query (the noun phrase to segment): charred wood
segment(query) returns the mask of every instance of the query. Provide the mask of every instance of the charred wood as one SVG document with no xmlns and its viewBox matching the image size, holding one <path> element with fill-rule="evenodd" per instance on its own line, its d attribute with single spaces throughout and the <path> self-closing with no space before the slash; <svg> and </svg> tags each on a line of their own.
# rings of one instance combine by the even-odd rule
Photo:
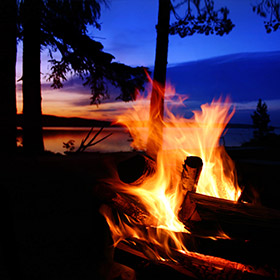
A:
<svg viewBox="0 0 280 280">
<path fill-rule="evenodd" d="M 123 193 L 119 193 L 115 192 L 107 185 L 104 184 L 99 186 L 99 188 L 95 190 L 101 202 L 109 205 L 120 213 L 124 214 L 128 216 L 133 219 L 136 223 L 141 224 L 145 226 L 151 226 L 152 217 L 150 213 L 146 210 L 143 204 L 135 199 L 131 196 Z"/>
<path fill-rule="evenodd" d="M 161 258 L 153 259 L 153 262 L 166 265 L 185 275 L 194 279 L 248 279 L 252 280 L 257 279 L 276 279 L 278 274 L 278 270 L 269 270 L 263 267 L 255 267 L 250 265 L 246 265 L 221 258 L 192 252 L 179 252 L 174 250 L 171 252 L 171 256 L 166 256 L 163 261 L 164 251 L 157 245 L 138 240 L 133 239 L 132 242 L 126 241 L 118 244 L 118 248 L 131 254 L 136 255 L 145 259 L 149 259 L 151 258 L 144 253 L 148 248 L 161 255 Z"/>
<path fill-rule="evenodd" d="M 185 161 L 184 160 L 183 169 L 181 175 L 181 187 L 184 194 L 184 195 L 189 191 L 195 192 L 202 168 L 203 164 L 201 157 L 191 156 L 187 157 Z"/>
<path fill-rule="evenodd" d="M 117 210 L 129 216 L 129 217 L 134 219 L 137 223 L 141 223 L 143 225 L 151 225 L 151 216 L 145 209 L 145 208 L 140 206 L 140 204 L 128 197 L 117 193 L 115 197 L 112 199 L 113 205 Z"/>
<path fill-rule="evenodd" d="M 142 182 L 141 179 L 154 173 L 156 166 L 155 161 L 147 155 L 139 153 L 130 158 L 127 159 L 119 163 L 117 167 L 118 174 L 121 181 L 128 184 L 137 184 Z"/>
<path fill-rule="evenodd" d="M 180 219 L 191 233 L 184 236 L 184 244 L 190 251 L 202 253 L 209 256 L 208 261 L 223 258 L 230 261 L 228 263 L 241 263 L 249 269 L 252 265 L 255 267 L 261 267 L 265 264 L 270 268 L 273 274 L 275 270 L 274 267 L 279 267 L 277 260 L 271 252 L 280 249 L 280 242 L 278 239 L 280 232 L 280 215 L 279 211 L 258 206 L 230 201 L 190 192 L 188 192 L 179 215 Z M 143 205 L 132 196 L 121 193 L 116 193 L 108 187 L 103 187 L 103 201 L 117 211 L 119 214 L 127 217 L 127 221 L 135 223 L 142 227 L 143 231 L 153 234 L 151 231 L 156 230 L 153 223 L 153 219 Z M 138 248 L 148 259 L 158 260 L 150 247 L 145 243 L 141 245 L 141 241 L 137 240 Z M 238 273 L 238 277 L 228 278 L 233 279 L 248 279 L 240 276 L 241 271 L 235 272 L 231 272 L 231 268 L 226 267 L 230 274 Z M 210 271 L 214 265 L 216 273 L 218 271 L 215 262 L 208 266 Z M 163 249 L 156 247 L 161 256 L 164 254 Z M 177 269 L 181 270 L 183 266 L 172 263 Z M 170 259 L 177 258 L 176 251 L 174 251 Z M 200 267 L 205 267 L 201 259 L 201 264 L 191 264 Z"/>
<path fill-rule="evenodd" d="M 279 243 L 280 225 L 280 211 L 250 204 L 231 201 L 191 192 L 188 192 L 184 200 L 179 214 L 179 218 L 192 233 L 203 234 L 209 235 L 211 230 L 211 229 L 216 230 L 220 228 L 231 238 L 240 238 L 246 240 L 265 240 L 265 242 L 275 242 Z"/>
</svg>

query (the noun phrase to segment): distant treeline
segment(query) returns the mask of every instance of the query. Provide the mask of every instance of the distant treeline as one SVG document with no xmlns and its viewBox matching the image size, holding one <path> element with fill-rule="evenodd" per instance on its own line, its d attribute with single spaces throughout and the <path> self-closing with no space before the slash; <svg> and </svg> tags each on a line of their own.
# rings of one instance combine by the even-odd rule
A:
<svg viewBox="0 0 280 280">
<path fill-rule="evenodd" d="M 111 127 L 109 126 L 117 127 L 122 125 L 111 124 L 113 123 L 111 122 L 92 119 L 88 119 L 75 117 L 60 117 L 52 115 L 42 115 L 42 126 L 45 127 Z M 228 123 L 226 128 L 253 128 L 253 125 L 248 124 L 230 123 Z M 17 118 L 17 127 L 22 127 L 23 121 L 23 115 L 18 113 Z"/>
<path fill-rule="evenodd" d="M 42 126 L 45 127 L 107 127 L 111 126 L 111 122 L 107 121 L 103 121 L 91 119 L 87 119 L 75 117 L 61 117 L 50 115 L 42 115 Z M 18 113 L 17 118 L 17 125 L 18 127 L 22 127 L 23 123 L 23 115 Z"/>
</svg>

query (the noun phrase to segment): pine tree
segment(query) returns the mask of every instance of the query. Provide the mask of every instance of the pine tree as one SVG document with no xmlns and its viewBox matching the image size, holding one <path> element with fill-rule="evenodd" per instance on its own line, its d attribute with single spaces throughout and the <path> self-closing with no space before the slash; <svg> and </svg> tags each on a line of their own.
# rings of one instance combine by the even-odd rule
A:
<svg viewBox="0 0 280 280">
<path fill-rule="evenodd" d="M 254 132 L 254 138 L 257 140 L 259 140 L 268 135 L 268 134 L 272 129 L 268 125 L 270 121 L 270 117 L 267 111 L 268 111 L 267 104 L 260 99 L 259 99 L 256 110 L 254 112 L 251 116 L 251 117 L 253 121 L 253 125 L 255 129 Z"/>
</svg>

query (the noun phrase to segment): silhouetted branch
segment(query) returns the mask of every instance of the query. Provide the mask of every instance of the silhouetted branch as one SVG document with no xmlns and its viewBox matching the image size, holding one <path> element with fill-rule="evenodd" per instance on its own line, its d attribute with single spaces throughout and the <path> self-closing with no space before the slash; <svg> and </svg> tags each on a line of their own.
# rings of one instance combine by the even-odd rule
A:
<svg viewBox="0 0 280 280">
<path fill-rule="evenodd" d="M 215 11 L 214 8 L 214 2 L 210 0 L 204 0 L 204 6 L 200 6 L 202 1 L 194 1 L 188 0 L 180 2 L 180 3 L 171 9 L 177 21 L 173 23 L 170 27 L 170 34 L 173 35 L 177 34 L 181 37 L 191 36 L 196 33 L 199 34 L 204 34 L 206 35 L 213 34 L 222 36 L 229 33 L 233 29 L 234 25 L 230 19 L 228 19 L 229 10 L 225 7 Z M 186 3 L 187 3 L 187 11 L 185 17 L 180 17 L 174 9 Z M 191 8 L 191 3 L 195 8 L 195 13 Z"/>
<path fill-rule="evenodd" d="M 100 104 L 102 100 L 108 99 L 110 96 L 108 90 L 108 84 L 110 84 L 121 89 L 121 95 L 117 98 L 126 101 L 135 100 L 136 98 L 137 90 L 143 91 L 145 82 L 147 81 L 147 75 L 146 77 L 147 68 L 143 67 L 131 67 L 124 64 L 113 62 L 114 56 L 104 52 L 102 44 L 93 40 L 88 36 L 72 32 L 71 36 L 64 39 L 67 43 L 63 45 L 57 40 L 56 45 L 62 55 L 61 60 L 51 59 L 48 61 L 52 64 L 51 71 L 48 77 L 48 81 L 52 81 L 52 88 L 59 88 L 63 87 L 63 82 L 67 81 L 67 73 L 75 74 L 85 81 L 82 85 L 90 87 L 92 95 L 91 100 L 91 104 Z M 71 44 L 71 49 L 66 47 Z"/>
<path fill-rule="evenodd" d="M 106 139 L 112 135 L 114 133 L 110 133 L 100 139 L 95 142 L 94 142 L 95 140 L 102 131 L 103 131 L 104 127 L 101 127 L 93 136 L 90 141 L 86 144 L 86 142 L 89 138 L 93 131 L 94 127 L 92 127 L 86 136 L 81 142 L 80 146 L 77 150 L 76 152 L 84 152 L 87 148 L 95 145 Z"/>
<path fill-rule="evenodd" d="M 276 31 L 279 29 L 280 25 L 280 4 L 278 0 L 262 0 L 257 4 L 252 7 L 254 13 L 255 11 L 259 16 L 269 19 L 266 21 L 264 21 L 264 25 L 267 33 L 271 33 L 272 31 Z"/>
</svg>

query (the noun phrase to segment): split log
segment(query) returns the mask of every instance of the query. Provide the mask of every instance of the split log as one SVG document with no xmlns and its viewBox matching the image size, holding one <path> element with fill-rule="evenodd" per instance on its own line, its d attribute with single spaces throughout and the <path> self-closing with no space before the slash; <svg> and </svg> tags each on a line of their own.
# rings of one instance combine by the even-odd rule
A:
<svg viewBox="0 0 280 280">
<path fill-rule="evenodd" d="M 250 279 L 250 280 L 257 279 L 276 279 L 278 274 L 278 270 L 269 270 L 263 267 L 256 267 L 227 260 L 222 258 L 191 252 L 181 252 L 173 250 L 170 252 L 171 256 L 162 257 L 165 253 L 160 246 L 141 240 L 133 239 L 132 241 L 128 240 L 119 243 L 117 247 L 118 248 L 131 254 L 136 255 L 145 259 L 150 259 L 150 257 L 145 255 L 145 251 L 149 248 L 155 252 L 155 256 L 158 252 L 162 258 L 154 258 L 153 262 L 166 265 L 193 279 Z"/>
<path fill-rule="evenodd" d="M 135 223 L 140 224 L 144 226 L 152 226 L 152 222 L 153 218 L 151 214 L 147 211 L 143 204 L 138 201 L 132 196 L 122 193 L 113 191 L 109 185 L 104 184 L 100 184 L 98 188 L 95 189 L 95 192 L 101 201 L 102 205 L 104 203 L 109 205 L 120 213 L 127 215 L 135 221 Z"/>
<path fill-rule="evenodd" d="M 141 223 L 142 225 L 146 225 L 151 226 L 151 215 L 146 211 L 144 207 L 142 207 L 134 200 L 133 200 L 127 196 L 116 193 L 116 196 L 112 199 L 113 205 L 117 210 L 129 216 L 129 217 L 134 219 L 137 223 Z"/>
<path fill-rule="evenodd" d="M 190 192 L 188 191 L 179 216 L 186 227 L 192 233 L 184 236 L 184 243 L 189 250 L 226 259 L 232 262 L 261 266 L 266 263 L 270 267 L 278 267 L 277 260 L 272 252 L 280 250 L 280 243 L 279 239 L 280 231 L 280 215 L 279 211 L 262 207 L 220 199 Z M 121 193 L 116 193 L 109 189 L 103 188 L 107 202 L 112 208 L 134 220 L 134 222 L 148 232 L 155 230 L 154 220 L 142 204 L 131 196 Z M 156 259 L 151 250 L 147 250 L 147 246 L 142 248 L 148 259 Z M 175 258 L 172 254 L 171 259 Z"/>
<path fill-rule="evenodd" d="M 154 160 L 145 154 L 141 153 L 139 153 L 119 163 L 117 167 L 118 174 L 121 181 L 128 184 L 132 184 L 136 185 L 142 182 L 141 178 L 142 179 L 153 174 L 155 172 L 156 168 L 156 164 Z"/>
<path fill-rule="evenodd" d="M 136 280 L 136 276 L 135 271 L 131 268 L 122 264 L 115 262 L 111 262 L 113 263 L 107 263 L 103 264 L 100 268 L 101 279 L 111 280 L 115 279 L 124 280 Z"/>
<path fill-rule="evenodd" d="M 181 177 L 181 188 L 185 196 L 188 191 L 196 192 L 196 189 L 197 185 L 200 175 L 202 169 L 203 163 L 201 158 L 196 156 L 190 156 L 189 158 L 188 156 L 184 162 Z"/>
<path fill-rule="evenodd" d="M 220 227 L 231 238 L 240 238 L 246 240 L 261 240 L 279 242 L 280 228 L 280 211 L 246 203 L 242 203 L 213 197 L 192 192 L 188 192 L 183 202 L 178 217 L 191 232 L 199 235 L 204 234 L 209 235 L 209 230 L 212 228 L 216 229 Z"/>
<path fill-rule="evenodd" d="M 279 211 L 258 206 L 230 201 L 190 192 L 188 192 L 185 200 L 179 213 L 179 217 L 191 234 L 184 237 L 184 243 L 188 249 L 194 251 L 209 255 L 225 258 L 231 261 L 257 265 L 261 265 L 265 263 L 272 266 L 278 265 L 277 260 L 271 252 L 280 250 L 280 215 Z M 109 205 L 119 213 L 123 214 L 147 231 L 151 231 L 155 230 L 154 218 L 152 217 L 141 203 L 131 196 L 121 193 L 116 193 L 112 190 L 103 186 L 103 202 Z M 153 258 L 148 249 L 149 258 Z M 170 244 L 172 247 L 172 240 Z"/>
</svg>

